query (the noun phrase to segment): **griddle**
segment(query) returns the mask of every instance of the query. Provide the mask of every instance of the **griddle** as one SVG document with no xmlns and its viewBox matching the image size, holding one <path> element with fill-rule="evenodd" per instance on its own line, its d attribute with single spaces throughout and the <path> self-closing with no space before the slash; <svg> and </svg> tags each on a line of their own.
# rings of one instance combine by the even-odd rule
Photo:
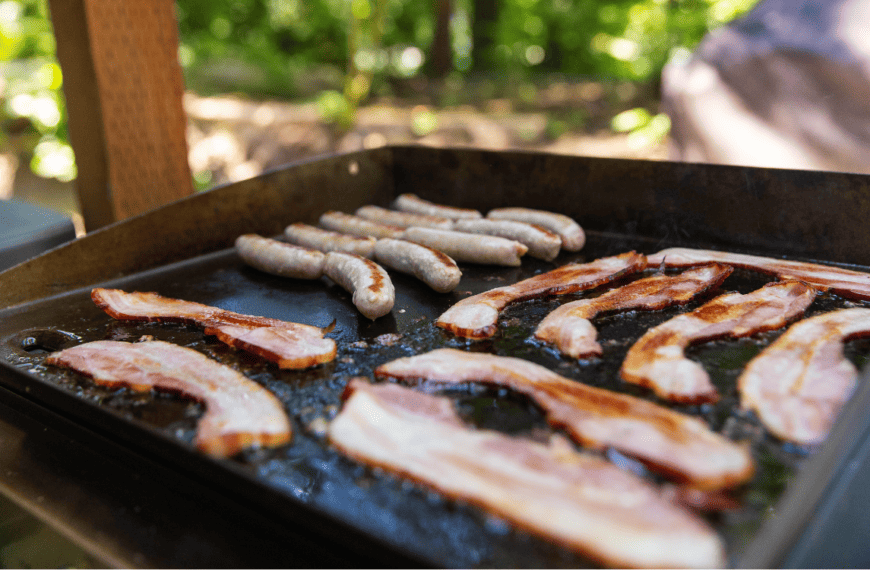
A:
<svg viewBox="0 0 870 570">
<path fill-rule="evenodd" d="M 704 247 L 830 263 L 870 272 L 870 252 L 863 228 L 867 218 L 866 177 L 859 175 L 419 147 L 389 147 L 300 163 L 195 196 L 94 233 L 0 274 L 0 432 L 8 425 L 21 473 L 0 477 L 0 489 L 57 523 L 60 518 L 74 537 L 90 535 L 89 547 L 110 563 L 123 566 L 318 566 L 579 567 L 591 565 L 584 557 L 527 534 L 471 506 L 444 499 L 422 487 L 356 463 L 333 450 L 322 436 L 322 425 L 337 413 L 343 388 L 352 376 L 368 376 L 383 362 L 445 346 L 526 358 L 579 381 L 652 399 L 649 392 L 622 384 L 616 372 L 628 348 L 646 329 L 703 303 L 709 296 L 679 308 L 606 316 L 596 321 L 606 354 L 589 362 L 572 361 L 530 338 L 535 325 L 555 306 L 602 290 L 520 303 L 503 312 L 497 335 L 485 341 L 460 340 L 434 327 L 435 318 L 459 299 L 570 263 L 635 250 L 648 254 L 668 246 Z M 563 253 L 552 263 L 526 259 L 519 269 L 462 264 L 463 280 L 452 294 L 436 294 L 411 277 L 391 272 L 398 296 L 392 313 L 372 322 L 355 311 L 349 294 L 325 278 L 310 282 L 273 277 L 245 266 L 230 246 L 236 236 L 250 231 L 277 237 L 290 222 L 313 222 L 327 208 L 350 212 L 364 204 L 386 205 L 404 191 L 438 202 L 483 210 L 506 206 L 541 207 L 573 216 L 587 229 L 588 245 L 580 253 Z M 734 493 L 740 509 L 707 516 L 727 542 L 730 564 L 754 567 L 825 565 L 861 566 L 870 561 L 860 538 L 842 529 L 863 528 L 870 499 L 859 504 L 843 499 L 860 488 L 868 452 L 867 387 L 863 382 L 821 450 L 805 449 L 771 439 L 751 413 L 738 410 L 734 382 L 743 366 L 782 331 L 746 339 L 717 341 L 692 348 L 689 355 L 704 364 L 724 397 L 715 405 L 677 407 L 733 438 L 749 442 L 759 467 L 754 480 Z M 295 429 L 293 444 L 278 449 L 247 451 L 228 461 L 197 454 L 191 443 L 201 405 L 172 396 L 105 390 L 76 374 L 43 365 L 47 352 L 88 341 L 108 338 L 133 341 L 145 335 L 194 348 L 236 368 L 272 391 L 285 405 Z M 263 360 L 228 348 L 190 325 L 116 322 L 92 305 L 88 292 L 95 285 L 158 293 L 228 309 L 325 327 L 335 320 L 336 361 L 304 371 L 282 371 Z M 469 424 L 541 440 L 553 432 L 532 402 L 511 392 L 471 384 L 446 391 Z M 751 292 L 767 278 L 737 270 L 718 291 Z M 812 305 L 809 314 L 863 304 L 824 294 Z M 862 368 L 870 352 L 870 340 L 850 342 L 847 355 Z M 658 481 L 630 458 L 606 451 L 612 461 Z M 59 486 L 46 473 L 62 473 Z"/>
</svg>

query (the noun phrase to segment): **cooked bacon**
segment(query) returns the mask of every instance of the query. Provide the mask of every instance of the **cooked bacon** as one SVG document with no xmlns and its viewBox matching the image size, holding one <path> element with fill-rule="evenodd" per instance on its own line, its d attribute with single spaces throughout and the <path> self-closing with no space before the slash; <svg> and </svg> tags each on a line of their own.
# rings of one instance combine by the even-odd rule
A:
<svg viewBox="0 0 870 570">
<path fill-rule="evenodd" d="M 297 369 L 306 368 L 334 360 L 337 350 L 334 340 L 324 337 L 326 331 L 314 326 L 236 313 L 194 302 L 164 297 L 155 293 L 139 292 L 130 293 L 116 289 L 97 288 L 92 290 L 91 297 L 95 304 L 112 317 L 120 320 L 174 322 L 203 326 L 206 334 L 217 336 L 224 343 L 256 354 L 277 364 L 281 368 Z"/>
<path fill-rule="evenodd" d="M 843 405 L 851 395 L 855 387 L 858 375 L 857 368 L 843 355 L 843 343 L 850 338 L 870 335 L 870 309 L 856 308 L 836 311 L 816 316 L 793 325 L 780 337 L 750 362 L 738 380 L 742 406 L 754 410 L 764 425 L 779 438 L 805 445 L 815 445 L 823 442 Z"/>
<path fill-rule="evenodd" d="M 49 355 L 46 364 L 70 368 L 91 377 L 97 384 L 110 387 L 127 387 L 140 393 L 154 389 L 178 393 L 204 403 L 205 413 L 198 423 L 194 443 L 199 450 L 216 457 L 229 457 L 245 449 L 257 447 L 274 447 L 290 442 L 291 427 L 281 402 L 269 391 L 232 369 L 210 359 L 197 351 L 160 341 L 133 343 L 114 341 L 96 341 L 77 346 Z"/>
<path fill-rule="evenodd" d="M 795 280 L 768 284 L 749 294 L 732 293 L 720 296 L 690 313 L 681 315 L 647 331 L 630 349 L 619 373 L 625 381 L 651 388 L 659 397 L 682 403 L 712 402 L 718 400 L 719 395 L 702 366 L 688 359 L 683 350 L 691 344 L 722 337 L 743 337 L 764 331 L 778 329 L 802 314 L 815 298 L 817 292 L 807 284 Z"/>
<path fill-rule="evenodd" d="M 358 378 L 348 383 L 344 408 L 327 428 L 330 441 L 343 452 L 360 462 L 385 469 L 430 487 L 450 498 L 470 502 L 542 537 L 616 567 L 715 567 L 724 564 L 723 545 L 714 531 L 695 514 L 669 500 L 655 486 L 596 457 L 574 451 L 566 441 L 557 439 L 546 445 L 490 431 L 469 429 L 462 424 L 448 399 L 420 393 L 395 385 L 371 385 Z"/>
<path fill-rule="evenodd" d="M 649 266 L 657 266 L 663 264 L 667 267 L 685 267 L 714 262 L 735 266 L 774 275 L 783 280 L 793 279 L 803 281 L 822 291 L 831 290 L 845 297 L 870 300 L 870 273 L 860 272 L 813 263 L 792 261 L 726 252 L 680 248 L 666 249 L 648 257 Z"/>
<path fill-rule="evenodd" d="M 425 354 L 398 359 L 378 367 L 375 371 L 377 377 L 407 380 L 421 379 L 439 384 L 455 384 L 479 382 L 511 388 L 532 398 L 545 412 L 548 422 L 555 426 L 564 427 L 578 442 L 596 449 L 612 448 L 637 458 L 653 469 L 699 488 L 715 489 L 733 486 L 744 481 L 753 474 L 753 463 L 747 449 L 713 432 L 698 419 L 672 411 L 641 399 L 585 385 L 558 375 L 544 367 L 521 359 L 449 349 L 439 349 Z"/>
<path fill-rule="evenodd" d="M 686 303 L 699 294 L 721 284 L 734 269 L 723 265 L 714 264 L 684 272 L 676 276 L 658 275 L 639 280 L 612 290 L 596 298 L 580 300 L 563 305 L 549 314 L 539 325 L 535 333 L 536 338 L 554 344 L 564 354 L 576 358 L 602 354 L 601 346 L 596 342 L 597 332 L 589 320 L 604 312 L 631 309 L 657 310 L 671 305 Z"/>
<path fill-rule="evenodd" d="M 458 336 L 475 339 L 487 338 L 495 334 L 499 312 L 511 303 L 547 295 L 560 295 L 592 288 L 614 280 L 620 277 L 644 269 L 647 258 L 634 252 L 628 252 L 620 255 L 601 259 L 586 264 L 570 264 L 508 286 L 498 288 L 461 300 L 450 308 L 438 318 L 436 325 Z"/>
</svg>

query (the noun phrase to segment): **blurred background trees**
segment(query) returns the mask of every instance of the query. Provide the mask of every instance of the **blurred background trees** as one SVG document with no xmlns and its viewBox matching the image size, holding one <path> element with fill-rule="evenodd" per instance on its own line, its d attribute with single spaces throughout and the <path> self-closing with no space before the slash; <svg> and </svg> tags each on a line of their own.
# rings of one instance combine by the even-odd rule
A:
<svg viewBox="0 0 870 570">
<path fill-rule="evenodd" d="M 377 98 L 410 98 L 438 107 L 479 103 L 492 98 L 506 98 L 521 106 L 534 106 L 540 89 L 561 82 L 586 80 L 635 85 L 654 94 L 648 105 L 615 110 L 609 128 L 651 137 L 666 135 L 670 122 L 655 108 L 655 93 L 662 66 L 672 57 L 685 57 L 708 31 L 745 13 L 758 0 L 178 0 L 179 55 L 188 88 L 202 94 L 235 92 L 246 97 L 316 102 L 322 119 L 344 129 L 353 124 L 358 106 Z M 0 152 L 12 150 L 42 176 L 68 180 L 75 177 L 74 160 L 67 139 L 61 72 L 54 58 L 54 43 L 45 0 L 0 0 L 0 119 L 3 125 Z M 562 114 L 547 124 L 552 137 L 583 121 L 583 117 Z"/>
</svg>

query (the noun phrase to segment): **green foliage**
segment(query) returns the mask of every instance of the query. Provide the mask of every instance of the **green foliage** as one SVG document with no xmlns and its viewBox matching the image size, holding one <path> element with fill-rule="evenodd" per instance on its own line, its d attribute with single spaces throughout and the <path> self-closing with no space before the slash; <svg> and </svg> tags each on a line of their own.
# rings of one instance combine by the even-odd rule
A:
<svg viewBox="0 0 870 570">
<path fill-rule="evenodd" d="M 68 142 L 66 111 L 61 91 L 62 74 L 55 57 L 55 44 L 45 0 L 2 0 L 0 4 L 0 86 L 0 121 L 3 127 L 0 136 L 0 149 L 10 147 L 29 160 L 32 170 L 39 175 L 66 180 L 74 179 L 76 173 L 72 150 Z"/>
<path fill-rule="evenodd" d="M 180 37 L 179 56 L 188 86 L 203 93 L 234 91 L 250 95 L 315 100 L 324 119 L 344 129 L 353 124 L 356 107 L 373 93 L 390 93 L 394 82 L 429 73 L 438 0 L 176 0 Z M 444 80 L 445 101 L 461 101 L 463 96 L 486 97 L 488 93 L 510 91 L 520 104 L 533 105 L 535 97 L 534 79 L 556 73 L 569 77 L 608 78 L 639 82 L 654 82 L 668 58 L 692 49 L 709 30 L 745 13 L 758 0 L 452 0 L 449 32 L 453 71 Z M 45 0 L 0 0 L 0 64 L 4 73 L 0 85 L 0 119 L 4 127 L 0 145 L 28 153 L 35 172 L 68 180 L 76 175 L 66 133 L 66 112 L 60 90 L 62 84 Z M 627 115 L 612 124 L 640 140 L 662 138 L 669 128 L 666 116 Z M 498 7 L 496 17 L 485 38 L 473 38 L 475 10 L 485 5 Z M 549 121 L 545 133 L 554 138 L 583 122 L 556 116 Z M 416 116 L 414 128 L 422 132 L 435 128 L 429 115 Z M 488 74 L 480 75 L 474 55 L 487 65 Z M 475 93 L 462 92 L 474 73 Z M 619 125 L 633 116 L 637 124 L 625 130 Z"/>
</svg>

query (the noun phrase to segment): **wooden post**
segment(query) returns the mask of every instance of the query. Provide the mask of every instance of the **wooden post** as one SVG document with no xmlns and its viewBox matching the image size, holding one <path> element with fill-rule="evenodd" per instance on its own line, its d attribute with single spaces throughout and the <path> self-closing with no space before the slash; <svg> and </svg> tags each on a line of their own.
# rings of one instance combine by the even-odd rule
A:
<svg viewBox="0 0 870 570">
<path fill-rule="evenodd" d="M 63 73 L 71 140 L 78 168 L 77 189 L 87 231 L 143 212 L 193 193 L 186 141 L 186 119 L 182 104 L 183 76 L 177 59 L 178 35 L 173 0 L 49 0 L 57 44 L 57 54 Z"/>
</svg>

